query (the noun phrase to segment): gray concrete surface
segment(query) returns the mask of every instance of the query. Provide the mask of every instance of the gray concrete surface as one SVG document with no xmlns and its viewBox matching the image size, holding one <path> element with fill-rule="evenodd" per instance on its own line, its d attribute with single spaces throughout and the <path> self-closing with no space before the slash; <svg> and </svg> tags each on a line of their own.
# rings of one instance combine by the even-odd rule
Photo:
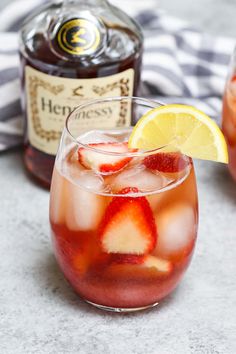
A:
<svg viewBox="0 0 236 354">
<path fill-rule="evenodd" d="M 175 293 L 154 309 L 135 314 L 125 315 L 109 314 L 95 309 L 79 300 L 64 279 L 52 255 L 48 224 L 48 193 L 30 182 L 23 171 L 21 151 L 14 151 L 0 155 L 0 199 L 1 203 L 0 220 L 0 256 L 0 354 L 62 354 L 66 353 L 95 354 L 236 354 L 236 284 L 235 280 L 236 268 L 235 254 L 236 244 L 236 185 L 229 176 L 224 166 L 206 162 L 197 162 L 197 171 L 200 205 L 200 218 L 199 237 L 194 258 L 184 280 Z M 170 9 L 172 13 L 187 18 L 196 11 L 194 21 L 204 28 L 206 23 L 210 32 L 230 34 L 233 28 L 236 4 L 232 1 L 202 0 L 194 3 L 187 0 L 159 0 L 164 8 Z"/>
</svg>

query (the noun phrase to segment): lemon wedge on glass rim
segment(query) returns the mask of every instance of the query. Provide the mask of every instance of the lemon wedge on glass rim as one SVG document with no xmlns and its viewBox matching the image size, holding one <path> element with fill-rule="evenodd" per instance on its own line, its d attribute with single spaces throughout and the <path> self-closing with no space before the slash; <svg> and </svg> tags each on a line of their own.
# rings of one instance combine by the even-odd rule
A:
<svg viewBox="0 0 236 354">
<path fill-rule="evenodd" d="M 214 121 L 202 112 L 191 106 L 175 104 L 161 106 L 150 110 L 138 121 L 131 134 L 129 140 L 129 148 L 136 148 L 146 150 L 157 149 L 166 146 L 168 151 L 178 151 L 190 157 L 199 159 L 215 161 L 224 163 L 228 163 L 228 154 L 225 139 L 220 129 Z"/>
</svg>

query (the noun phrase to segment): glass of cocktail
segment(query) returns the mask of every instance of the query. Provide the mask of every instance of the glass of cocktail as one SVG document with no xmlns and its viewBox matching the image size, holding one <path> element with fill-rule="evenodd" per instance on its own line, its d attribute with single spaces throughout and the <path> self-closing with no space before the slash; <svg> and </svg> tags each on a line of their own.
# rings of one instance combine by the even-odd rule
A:
<svg viewBox="0 0 236 354">
<path fill-rule="evenodd" d="M 172 291 L 178 285 L 190 262 L 196 241 L 198 222 L 198 200 L 193 161 L 178 148 L 176 131 L 170 132 L 173 127 L 173 114 L 165 118 L 156 137 L 161 142 L 152 144 L 152 135 L 157 127 L 144 131 L 149 137 L 149 149 L 137 130 L 142 129 L 139 123 L 135 131 L 132 127 L 102 130 L 98 129 L 84 133 L 79 130 L 79 120 L 89 112 L 111 111 L 116 114 L 119 107 L 128 112 L 132 121 L 138 120 L 142 115 L 144 120 L 150 117 L 150 113 L 166 106 L 145 99 L 120 97 L 109 99 L 91 101 L 80 106 L 68 117 L 62 137 L 55 164 L 51 188 L 50 219 L 55 256 L 64 275 L 78 294 L 88 302 L 100 308 L 115 311 L 133 311 L 150 307 L 155 305 Z M 164 129 L 168 132 L 168 138 L 164 138 Z"/>
<path fill-rule="evenodd" d="M 236 50 L 235 50 L 231 59 L 231 61 L 228 76 L 226 81 L 223 100 L 222 123 L 222 129 L 226 139 L 228 147 L 229 157 L 229 169 L 232 176 L 236 181 Z"/>
</svg>

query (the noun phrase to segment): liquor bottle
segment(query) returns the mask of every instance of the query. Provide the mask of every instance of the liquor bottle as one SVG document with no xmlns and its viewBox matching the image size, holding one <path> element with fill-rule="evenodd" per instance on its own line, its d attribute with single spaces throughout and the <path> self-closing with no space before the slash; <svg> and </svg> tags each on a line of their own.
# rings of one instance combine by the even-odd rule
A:
<svg viewBox="0 0 236 354">
<path fill-rule="evenodd" d="M 140 76 L 143 46 L 143 38 L 140 28 L 132 18 L 106 0 L 65 0 L 60 2 L 54 1 L 42 7 L 25 21 L 20 32 L 20 52 L 22 87 L 22 106 L 25 118 L 24 141 L 24 160 L 27 169 L 31 174 L 42 186 L 49 187 L 56 153 L 61 134 L 66 118 L 73 109 L 84 101 L 90 99 L 117 96 L 126 96 L 137 95 Z M 81 117 L 81 131 L 95 127 L 106 128 L 108 121 L 106 115 L 98 117 L 94 114 L 87 117 Z M 121 107 L 119 116 L 109 117 L 109 127 L 124 126 L 130 126 L 131 113 Z"/>
</svg>

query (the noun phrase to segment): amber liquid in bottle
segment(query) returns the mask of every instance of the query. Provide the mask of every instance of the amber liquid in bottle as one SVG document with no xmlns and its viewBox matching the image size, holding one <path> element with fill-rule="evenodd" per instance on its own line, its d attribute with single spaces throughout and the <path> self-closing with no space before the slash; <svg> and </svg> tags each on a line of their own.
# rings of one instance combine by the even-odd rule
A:
<svg viewBox="0 0 236 354">
<path fill-rule="evenodd" d="M 36 180 L 44 187 L 49 188 L 50 184 L 55 157 L 55 152 L 49 153 L 43 151 L 30 140 L 29 135 L 29 106 L 27 107 L 27 92 L 25 73 L 27 68 L 32 68 L 42 73 L 61 78 L 80 79 L 88 79 L 109 77 L 116 74 L 124 72 L 129 69 L 133 69 L 133 82 L 128 91 L 125 85 L 121 86 L 119 92 L 119 96 L 126 96 L 137 95 L 140 77 L 142 54 L 142 35 L 134 22 L 127 17 L 127 22 L 131 21 L 132 26 L 116 24 L 102 18 L 103 32 L 106 32 L 100 52 L 83 55 L 76 55 L 64 51 L 54 34 L 50 34 L 53 39 L 49 40 L 48 32 L 42 32 L 35 30 L 33 35 L 27 38 L 27 30 L 29 33 L 30 25 L 25 30 L 25 37 L 20 54 L 22 74 L 22 86 L 24 94 L 22 100 L 22 104 L 25 115 L 24 144 L 24 160 L 27 169 Z M 62 21 L 62 23 L 72 23 L 73 19 L 80 17 L 80 12 L 76 15 L 70 16 L 68 21 L 68 14 L 67 19 Z M 47 110 L 59 110 L 59 106 L 52 107 L 47 103 L 50 101 L 43 101 Z M 79 85 L 77 90 L 74 94 L 78 96 L 78 104 L 81 94 Z M 78 37 L 73 36 L 75 32 L 73 30 L 72 35 L 69 39 L 75 42 Z M 67 119 L 68 111 L 63 110 L 64 115 L 63 119 Z M 106 9 L 108 20 L 109 18 L 110 4 Z M 120 11 L 112 7 L 113 11 L 118 11 L 118 18 Z M 47 136 L 43 136 L 46 144 Z M 80 28 L 78 33 L 83 33 Z M 46 14 L 49 9 L 44 10 Z M 83 12 L 81 16 L 84 20 Z"/>
</svg>

